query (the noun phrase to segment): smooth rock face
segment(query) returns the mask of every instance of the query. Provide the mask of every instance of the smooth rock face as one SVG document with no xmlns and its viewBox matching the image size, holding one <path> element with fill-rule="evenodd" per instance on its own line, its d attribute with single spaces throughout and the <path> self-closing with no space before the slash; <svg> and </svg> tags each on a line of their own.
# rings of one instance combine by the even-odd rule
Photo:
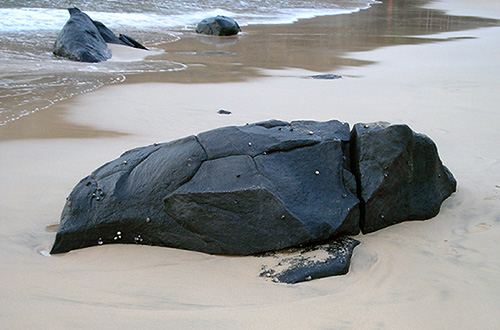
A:
<svg viewBox="0 0 500 330">
<path fill-rule="evenodd" d="M 356 124 L 352 130 L 351 141 L 351 161 L 354 166 L 353 171 L 358 180 L 358 195 L 361 201 L 362 218 L 361 227 L 363 233 L 369 233 L 399 222 L 411 220 L 423 220 L 431 218 L 438 214 L 442 202 L 456 190 L 456 182 L 451 173 L 441 162 L 438 155 L 436 146 L 431 139 L 424 135 L 415 133 L 406 125 L 392 125 L 382 122 L 366 124 Z"/>
<path fill-rule="evenodd" d="M 53 48 L 53 53 L 56 55 L 66 57 L 72 60 L 84 62 L 101 62 L 111 58 L 112 54 L 105 41 L 89 16 L 82 12 L 76 8 L 69 8 L 70 17 L 62 29 L 57 38 Z"/>
<path fill-rule="evenodd" d="M 240 127 L 226 127 L 169 143 L 135 149 L 125 153 L 118 159 L 102 166 L 78 184 L 69 196 L 61 218 L 61 222 L 51 254 L 89 246 L 110 243 L 137 243 L 180 248 L 218 254 L 250 254 L 328 239 L 341 234 L 357 234 L 359 230 L 359 216 L 358 199 L 343 183 L 347 171 L 345 149 L 349 136 L 349 125 L 334 121 L 323 123 L 301 121 L 295 122 L 269 121 Z"/>
<path fill-rule="evenodd" d="M 203 20 L 197 25 L 196 30 L 197 33 L 210 35 L 221 36 L 227 36 L 234 35 L 238 34 L 241 30 L 237 22 L 231 18 L 225 16 L 217 15 L 219 16 L 208 18 Z"/>
</svg>

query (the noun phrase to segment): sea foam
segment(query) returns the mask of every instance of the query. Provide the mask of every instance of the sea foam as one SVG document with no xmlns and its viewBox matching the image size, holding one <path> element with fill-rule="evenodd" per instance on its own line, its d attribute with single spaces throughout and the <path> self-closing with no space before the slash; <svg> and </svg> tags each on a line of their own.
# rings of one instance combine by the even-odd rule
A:
<svg viewBox="0 0 500 330">
<path fill-rule="evenodd" d="M 300 19 L 312 18 L 318 16 L 345 14 L 356 12 L 369 6 L 368 2 L 365 6 L 350 8 L 277 8 L 273 11 L 249 11 L 245 12 L 233 11 L 217 8 L 209 10 L 191 11 L 170 14 L 154 13 L 101 12 L 97 11 L 86 11 L 82 8 L 91 18 L 102 22 L 110 28 L 148 29 L 156 30 L 161 29 L 190 27 L 205 18 L 218 15 L 228 16 L 236 19 L 241 26 L 253 24 L 283 24 L 292 23 Z M 54 31 L 61 29 L 70 16 L 66 9 L 42 8 L 0 8 L 0 32 Z"/>
</svg>

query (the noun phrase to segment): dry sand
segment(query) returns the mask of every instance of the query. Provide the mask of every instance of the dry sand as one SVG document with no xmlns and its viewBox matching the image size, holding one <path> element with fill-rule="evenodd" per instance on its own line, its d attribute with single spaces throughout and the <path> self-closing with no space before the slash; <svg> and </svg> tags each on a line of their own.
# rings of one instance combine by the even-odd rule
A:
<svg viewBox="0 0 500 330">
<path fill-rule="evenodd" d="M 108 87 L 76 98 L 0 130 L 0 236 L 0 263 L 2 267 L 0 286 L 0 328 L 37 329 L 106 328 L 213 329 L 496 329 L 500 323 L 500 152 L 500 109 L 500 43 L 498 27 L 428 35 L 434 42 L 369 49 L 342 54 L 352 62 L 329 67 L 345 78 L 338 80 L 313 80 L 306 77 L 317 72 L 305 66 L 288 68 L 264 67 L 253 69 L 248 79 L 230 79 L 222 74 L 219 83 L 127 83 Z M 428 221 L 404 223 L 358 238 L 363 244 L 356 248 L 349 275 L 294 285 L 278 285 L 257 276 L 263 261 L 254 257 L 225 257 L 157 247 L 110 245 L 85 249 L 58 256 L 47 257 L 65 197 L 76 183 L 95 168 L 130 148 L 158 141 L 166 141 L 221 126 L 271 119 L 337 119 L 351 123 L 383 120 L 395 123 L 408 123 L 414 130 L 427 134 L 437 143 L 441 157 L 458 180 L 458 191 L 444 203 L 440 215 Z M 451 9 L 455 15 L 479 15 L 500 19 L 500 3 L 483 0 L 485 11 L 476 2 L 460 0 L 435 3 L 432 8 Z M 149 76 L 129 79 L 133 82 L 168 79 Z M 41 129 L 36 125 L 36 118 L 52 124 Z M 233 111 L 229 116 L 215 113 L 221 108 Z"/>
</svg>

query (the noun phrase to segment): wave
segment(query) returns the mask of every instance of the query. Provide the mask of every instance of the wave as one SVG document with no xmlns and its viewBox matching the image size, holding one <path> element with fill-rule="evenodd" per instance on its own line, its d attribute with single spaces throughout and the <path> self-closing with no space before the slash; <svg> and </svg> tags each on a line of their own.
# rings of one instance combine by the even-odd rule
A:
<svg viewBox="0 0 500 330">
<path fill-rule="evenodd" d="M 85 11 L 92 19 L 100 21 L 112 29 L 121 28 L 139 30 L 143 29 L 150 30 L 155 30 L 169 28 L 189 28 L 204 18 L 219 15 L 229 16 L 237 20 L 241 26 L 256 24 L 289 24 L 301 19 L 312 18 L 318 16 L 345 14 L 353 13 L 369 7 L 369 2 L 364 6 L 349 8 L 277 8 L 273 11 L 238 12 L 221 9 L 216 9 L 197 11 L 188 11 L 184 13 L 161 14 L 155 13 L 131 13 L 111 12 Z M 0 32 L 54 31 L 60 30 L 70 16 L 66 9 L 42 8 L 0 8 Z"/>
</svg>

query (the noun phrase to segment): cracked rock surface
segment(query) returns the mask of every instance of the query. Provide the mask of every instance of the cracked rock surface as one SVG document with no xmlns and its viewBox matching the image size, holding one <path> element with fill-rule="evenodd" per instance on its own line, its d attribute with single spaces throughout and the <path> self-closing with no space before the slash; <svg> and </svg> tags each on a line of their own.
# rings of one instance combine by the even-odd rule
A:
<svg viewBox="0 0 500 330">
<path fill-rule="evenodd" d="M 107 163 L 79 182 L 68 197 L 51 253 L 63 253 L 75 249 L 110 243 L 134 243 L 178 248 L 214 254 L 246 255 L 327 241 L 343 235 L 357 235 L 359 231 L 370 232 L 401 221 L 426 219 L 436 215 L 443 200 L 455 191 L 456 183 L 451 173 L 441 164 L 434 143 L 426 136 L 415 133 L 405 125 L 391 125 L 386 123 L 356 124 L 351 132 L 348 124 L 333 120 L 327 122 L 271 120 L 238 127 L 224 127 L 167 143 L 156 144 L 127 151 L 117 159 Z M 349 257 L 357 243 L 341 241 Z M 331 269 L 339 269 L 339 274 L 345 272 L 345 267 L 329 263 L 327 274 L 334 275 Z"/>
<path fill-rule="evenodd" d="M 119 158 L 104 165 L 82 180 L 72 191 L 63 210 L 60 226 L 51 253 L 63 253 L 74 249 L 109 243 L 137 243 L 180 248 L 215 254 L 245 255 L 324 240 L 342 234 L 357 234 L 359 230 L 359 201 L 353 192 L 344 183 L 344 178 L 353 178 L 348 169 L 347 147 L 350 138 L 349 125 L 338 121 L 320 122 L 300 121 L 290 123 L 275 120 L 239 127 L 226 127 L 167 143 L 148 146 L 126 152 Z"/>
</svg>

